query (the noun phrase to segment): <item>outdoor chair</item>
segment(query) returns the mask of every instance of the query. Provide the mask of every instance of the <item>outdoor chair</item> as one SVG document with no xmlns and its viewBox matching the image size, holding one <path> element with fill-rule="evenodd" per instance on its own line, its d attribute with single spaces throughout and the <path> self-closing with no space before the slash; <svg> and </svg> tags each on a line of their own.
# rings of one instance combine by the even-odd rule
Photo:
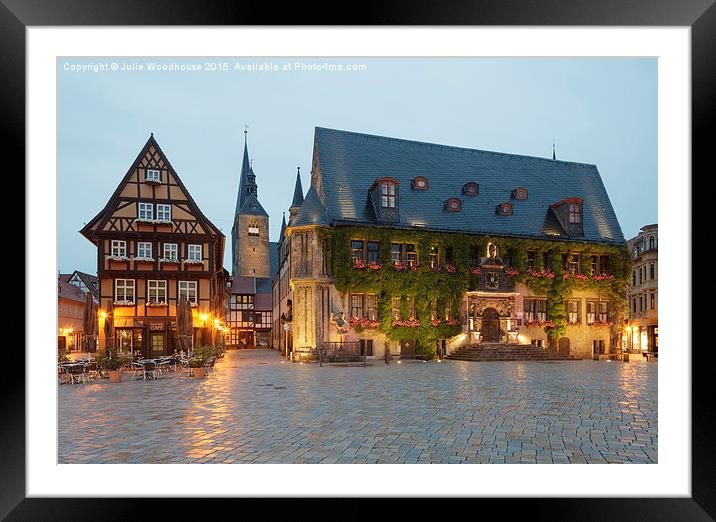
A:
<svg viewBox="0 0 716 522">
<path fill-rule="evenodd" d="M 83 383 L 87 382 L 87 377 L 88 371 L 86 366 L 76 364 L 68 367 L 68 371 L 70 376 L 70 380 L 72 384 L 79 383 Z"/>
<path fill-rule="evenodd" d="M 179 358 L 179 362 L 181 369 L 179 377 L 186 376 L 187 376 L 191 377 L 192 375 L 191 368 L 190 368 L 188 359 L 184 358 Z"/>
</svg>

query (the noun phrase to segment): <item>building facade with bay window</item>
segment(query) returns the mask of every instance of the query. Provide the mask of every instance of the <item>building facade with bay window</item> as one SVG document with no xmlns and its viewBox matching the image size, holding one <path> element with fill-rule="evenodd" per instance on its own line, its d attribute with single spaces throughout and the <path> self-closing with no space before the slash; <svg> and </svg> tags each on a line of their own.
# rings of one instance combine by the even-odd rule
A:
<svg viewBox="0 0 716 522">
<path fill-rule="evenodd" d="M 223 342 L 222 330 L 225 313 L 227 271 L 223 269 L 224 236 L 202 213 L 152 135 L 147 141 L 105 206 L 80 232 L 97 247 L 98 298 L 100 307 L 99 330 L 99 347 L 115 346 L 120 350 L 148 357 L 173 353 L 176 347 L 176 308 L 179 297 L 184 296 L 191 304 L 194 323 L 194 344 L 209 344 Z M 112 338 L 107 338 L 104 323 L 109 318 L 113 325 Z"/>
<path fill-rule="evenodd" d="M 624 337 L 624 348 L 630 352 L 639 353 L 649 352 L 658 353 L 658 224 L 653 224 L 642 227 L 638 235 L 627 242 L 632 256 L 633 264 L 627 298 L 629 311 L 629 319 Z"/>
<path fill-rule="evenodd" d="M 321 347 L 353 343 L 369 356 L 448 353 L 466 345 L 510 344 L 536 345 L 580 357 L 605 357 L 622 349 L 622 332 L 627 311 L 625 298 L 631 266 L 629 252 L 599 172 L 594 165 L 470 149 L 321 128 L 315 128 L 310 186 L 304 197 L 294 194 L 288 223 L 283 227 L 277 248 L 278 270 L 273 282 L 274 342 L 295 359 L 310 355 Z"/>
</svg>

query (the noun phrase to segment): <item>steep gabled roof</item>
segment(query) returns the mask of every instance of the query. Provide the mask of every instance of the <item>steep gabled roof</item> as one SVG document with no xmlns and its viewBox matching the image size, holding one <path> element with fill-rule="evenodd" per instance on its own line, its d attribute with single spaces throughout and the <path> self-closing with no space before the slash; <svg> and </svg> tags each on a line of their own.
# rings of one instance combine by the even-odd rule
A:
<svg viewBox="0 0 716 522">
<path fill-rule="evenodd" d="M 187 204 L 194 214 L 197 220 L 203 224 L 211 233 L 223 237 L 221 232 L 201 211 L 159 145 L 156 141 L 152 133 L 147 141 L 122 179 L 102 210 L 80 230 L 80 233 L 86 237 L 90 241 L 95 242 L 93 227 L 95 224 L 100 223 L 108 217 L 108 213 L 114 208 L 122 190 L 150 148 L 154 147 L 157 155 L 161 158 L 174 179 L 187 198 Z"/>
<path fill-rule="evenodd" d="M 593 165 L 420 142 L 317 127 L 315 131 L 314 148 L 313 182 L 295 225 L 349 222 L 380 225 L 369 203 L 369 188 L 378 178 L 391 177 L 400 182 L 399 201 L 399 222 L 385 225 L 402 227 L 423 226 L 427 229 L 520 237 L 553 238 L 554 224 L 547 215 L 550 204 L 573 197 L 583 198 L 583 236 L 567 238 L 571 240 L 622 244 L 624 239 L 617 219 L 597 168 Z M 419 175 L 429 179 L 428 190 L 411 190 L 411 181 Z M 511 198 L 512 191 L 519 187 L 527 187 L 530 197 L 522 202 Z M 450 198 L 459 198 L 462 202 L 462 211 L 452 212 L 445 209 L 445 202 Z M 468 182 L 479 183 L 479 194 L 474 196 L 463 195 L 462 188 Z M 514 211 L 510 216 L 497 215 L 495 207 L 501 203 L 511 203 Z M 310 196 L 312 200 L 310 211 L 304 212 Z"/>
<path fill-rule="evenodd" d="M 325 208 L 323 206 L 315 188 L 311 186 L 302 205 L 299 210 L 294 223 L 290 226 L 319 225 L 331 226 L 330 220 Z"/>
</svg>

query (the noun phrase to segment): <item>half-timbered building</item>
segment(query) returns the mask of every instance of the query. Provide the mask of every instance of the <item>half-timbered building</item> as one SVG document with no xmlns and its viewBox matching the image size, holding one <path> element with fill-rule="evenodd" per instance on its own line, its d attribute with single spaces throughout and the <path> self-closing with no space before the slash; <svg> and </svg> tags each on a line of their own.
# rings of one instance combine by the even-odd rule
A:
<svg viewBox="0 0 716 522">
<path fill-rule="evenodd" d="M 105 206 L 80 232 L 97 247 L 97 270 L 100 308 L 99 343 L 101 348 L 113 343 L 121 350 L 151 356 L 172 353 L 176 346 L 176 307 L 179 296 L 185 296 L 193 307 L 195 345 L 213 343 L 219 339 L 218 327 L 223 317 L 227 273 L 223 268 L 225 236 L 201 211 L 156 141 L 151 135 Z M 113 339 L 106 339 L 104 322 L 110 309 L 114 332 Z"/>
</svg>

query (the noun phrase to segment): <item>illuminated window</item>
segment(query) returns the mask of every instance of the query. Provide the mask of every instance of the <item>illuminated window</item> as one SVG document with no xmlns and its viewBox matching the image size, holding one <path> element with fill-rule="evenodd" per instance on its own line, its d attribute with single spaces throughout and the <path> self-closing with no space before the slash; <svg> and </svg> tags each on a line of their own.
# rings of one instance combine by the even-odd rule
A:
<svg viewBox="0 0 716 522">
<path fill-rule="evenodd" d="M 351 294 L 351 318 L 364 318 L 364 294 Z"/>
<path fill-rule="evenodd" d="M 431 246 L 430 249 L 430 267 L 433 268 L 437 268 L 439 265 L 439 248 L 436 246 Z"/>
</svg>

